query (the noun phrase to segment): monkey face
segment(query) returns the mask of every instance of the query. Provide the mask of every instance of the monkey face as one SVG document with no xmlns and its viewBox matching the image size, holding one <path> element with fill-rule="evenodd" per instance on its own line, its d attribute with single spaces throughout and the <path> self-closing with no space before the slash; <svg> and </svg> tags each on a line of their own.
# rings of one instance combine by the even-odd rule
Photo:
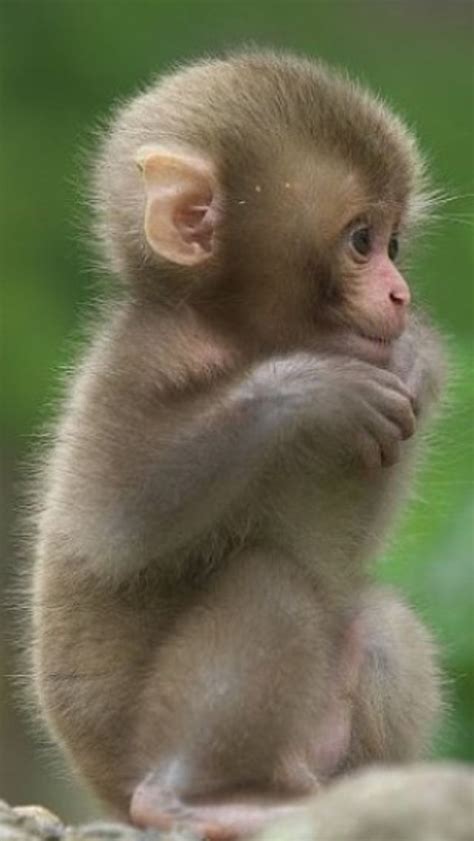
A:
<svg viewBox="0 0 474 841">
<path fill-rule="evenodd" d="M 297 177 L 287 176 L 283 182 L 269 176 L 260 184 L 250 184 L 241 203 L 230 202 L 229 219 L 223 218 L 224 233 L 221 241 L 223 265 L 232 264 L 233 272 L 224 275 L 217 293 L 234 302 L 242 330 L 251 326 L 259 342 L 279 350 L 306 347 L 326 348 L 332 352 L 350 353 L 377 364 L 387 364 L 393 344 L 404 331 L 410 304 L 410 291 L 396 264 L 407 202 L 398 197 L 385 201 L 386 194 L 373 194 L 362 174 L 336 159 L 317 154 L 307 160 L 305 170 Z"/>
<path fill-rule="evenodd" d="M 357 218 L 342 231 L 334 249 L 330 274 L 330 281 L 322 291 L 322 304 L 319 316 L 321 337 L 332 351 L 348 352 L 375 364 L 387 364 L 390 358 L 393 342 L 400 337 L 406 326 L 411 297 L 408 285 L 396 265 L 399 246 L 398 223 L 391 217 L 378 219 L 372 215 Z"/>
</svg>

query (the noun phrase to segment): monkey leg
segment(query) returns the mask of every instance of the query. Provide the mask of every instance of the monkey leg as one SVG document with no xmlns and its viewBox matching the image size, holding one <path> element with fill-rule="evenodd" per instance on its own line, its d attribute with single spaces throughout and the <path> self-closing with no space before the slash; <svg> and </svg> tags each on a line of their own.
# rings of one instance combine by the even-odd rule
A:
<svg viewBox="0 0 474 841">
<path fill-rule="evenodd" d="M 214 577 L 212 588 L 184 618 L 178 634 L 159 655 L 141 703 L 140 738 L 135 746 L 148 768 L 132 793 L 130 815 L 135 824 L 165 829 L 181 824 L 215 841 L 246 837 L 277 817 L 303 810 L 308 798 L 325 782 L 348 768 L 368 762 L 412 758 L 420 753 L 438 705 L 437 681 L 430 636 L 408 608 L 391 593 L 375 589 L 359 597 L 359 608 L 345 619 L 330 611 L 304 574 L 301 579 L 294 565 L 260 550 L 240 555 Z M 164 704 L 159 686 L 175 686 Z M 172 710 L 173 719 L 163 725 L 163 710 Z M 174 730 L 174 740 L 163 749 L 167 736 Z"/>
<path fill-rule="evenodd" d="M 164 828 L 181 823 L 214 841 L 244 837 L 276 817 L 300 809 L 307 798 L 319 789 L 320 766 L 334 768 L 346 754 L 350 739 L 350 717 L 347 713 L 348 704 L 337 699 L 338 679 L 334 679 L 332 630 L 335 623 L 304 571 L 299 572 L 293 561 L 260 549 L 238 554 L 217 572 L 196 605 L 182 615 L 175 632 L 158 651 L 145 690 L 138 702 L 141 712 L 130 751 L 142 758 L 142 771 L 131 797 L 130 815 L 134 824 Z M 355 658 L 349 645 L 342 660 L 344 677 L 351 673 Z"/>
<path fill-rule="evenodd" d="M 303 813 L 312 795 L 318 790 L 318 779 L 323 782 L 349 768 L 380 760 L 393 761 L 414 759 L 420 755 L 427 742 L 440 705 L 440 697 L 433 645 L 428 632 L 408 607 L 394 595 L 382 589 L 373 589 L 363 597 L 362 607 L 340 635 L 338 647 L 340 653 L 322 681 L 328 703 L 322 704 L 323 713 L 317 720 L 308 715 L 304 723 L 308 750 L 304 753 L 296 735 L 292 753 L 286 755 L 286 782 L 282 762 L 273 777 L 274 788 L 259 789 L 258 785 L 210 791 L 204 795 L 178 795 L 164 784 L 159 772 L 150 774 L 135 790 L 131 805 L 131 817 L 136 824 L 167 829 L 180 824 L 191 828 L 210 841 L 232 841 L 250 836 L 264 825 L 287 815 Z M 298 675 L 293 673 L 291 691 L 300 718 L 305 709 L 298 704 Z M 305 766 L 314 772 L 313 785 L 306 788 L 298 773 Z M 262 720 L 262 731 L 270 741 L 275 737 L 274 727 Z M 260 744 L 262 766 L 255 765 L 255 771 L 261 774 L 265 765 L 264 744 Z M 308 643 L 315 644 L 314 628 L 309 631 Z M 311 673 L 314 664 L 306 657 L 303 662 Z M 236 768 L 238 764 L 239 745 L 234 741 Z M 239 642 L 245 647 L 245 629 Z M 283 730 L 287 722 L 282 718 L 280 725 Z"/>
<path fill-rule="evenodd" d="M 420 757 L 428 746 L 441 706 L 440 679 L 436 661 L 434 644 L 428 631 L 409 608 L 394 594 L 387 590 L 375 588 L 366 595 L 363 608 L 356 621 L 362 652 L 357 688 L 353 695 L 351 741 L 344 769 L 379 760 L 393 761 L 409 761 Z"/>
</svg>

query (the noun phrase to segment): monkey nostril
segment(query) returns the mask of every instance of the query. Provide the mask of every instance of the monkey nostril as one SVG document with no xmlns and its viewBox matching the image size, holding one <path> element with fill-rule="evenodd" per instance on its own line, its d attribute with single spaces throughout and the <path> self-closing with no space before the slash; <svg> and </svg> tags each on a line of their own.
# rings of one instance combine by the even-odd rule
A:
<svg viewBox="0 0 474 841">
<path fill-rule="evenodd" d="M 407 295 L 402 292 L 392 291 L 389 296 L 391 301 L 397 306 L 404 306 L 408 304 L 409 300 Z"/>
</svg>

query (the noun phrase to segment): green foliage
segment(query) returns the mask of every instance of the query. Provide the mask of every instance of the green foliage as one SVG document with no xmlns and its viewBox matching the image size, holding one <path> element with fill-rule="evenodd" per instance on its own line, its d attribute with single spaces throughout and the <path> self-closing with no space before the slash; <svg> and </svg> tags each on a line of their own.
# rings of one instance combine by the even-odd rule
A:
<svg viewBox="0 0 474 841">
<path fill-rule="evenodd" d="M 474 755 L 472 714 L 474 645 L 472 622 L 472 387 L 469 376 L 472 359 L 472 137 L 471 40 L 469 3 L 412 2 L 261 0 L 169 0 L 6 0 L 1 4 L 0 51 L 2 66 L 2 212 L 3 363 L 3 416 L 9 448 L 23 456 L 31 431 L 48 415 L 58 369 L 70 360 L 74 344 L 69 340 L 77 326 L 84 303 L 90 298 L 93 274 L 91 253 L 84 238 L 90 220 L 87 205 L 80 199 L 87 184 L 86 154 L 94 145 L 94 129 L 115 100 L 129 95 L 156 73 L 178 61 L 251 41 L 304 51 L 343 66 L 381 92 L 414 125 L 430 159 L 436 185 L 454 199 L 440 209 L 437 226 L 422 243 L 412 269 L 412 281 L 452 340 L 454 366 L 459 372 L 453 392 L 453 404 L 442 423 L 420 484 L 419 498 L 412 503 L 399 538 L 380 569 L 383 577 L 400 585 L 421 608 L 442 641 L 454 712 L 439 753 L 467 757 Z"/>
</svg>

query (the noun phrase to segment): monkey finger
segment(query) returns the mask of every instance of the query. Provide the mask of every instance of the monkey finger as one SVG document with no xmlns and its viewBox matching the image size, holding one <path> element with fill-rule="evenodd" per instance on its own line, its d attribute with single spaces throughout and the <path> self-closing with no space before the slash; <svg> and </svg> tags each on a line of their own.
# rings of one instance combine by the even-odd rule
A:
<svg viewBox="0 0 474 841">
<path fill-rule="evenodd" d="M 411 402 L 413 413 L 417 419 L 420 415 L 421 408 L 419 399 L 413 394 L 412 393 Z"/>
<path fill-rule="evenodd" d="M 384 369 L 377 369 L 376 381 L 382 386 L 399 393 L 408 399 L 411 400 L 413 396 L 410 388 L 398 375 L 391 371 Z"/>
<path fill-rule="evenodd" d="M 400 441 L 395 440 L 385 442 L 381 449 L 382 457 L 382 467 L 390 467 L 399 462 L 400 458 Z"/>
<path fill-rule="evenodd" d="M 399 376 L 395 374 L 390 383 L 391 388 L 402 395 L 409 400 L 415 415 L 419 413 L 418 399 L 417 398 L 412 383 L 403 381 Z"/>
<path fill-rule="evenodd" d="M 416 416 L 411 401 L 397 395 L 391 394 L 391 399 L 387 401 L 386 408 L 384 414 L 399 428 L 401 435 L 403 441 L 412 437 L 416 429 Z"/>
<path fill-rule="evenodd" d="M 412 407 L 411 401 L 405 396 L 395 391 L 385 388 L 377 388 L 371 394 L 369 399 L 365 398 L 365 400 L 376 413 L 389 421 L 398 430 L 398 434 L 395 437 L 405 440 L 413 436 L 416 429 L 416 417 Z M 373 429 L 374 417 L 371 423 L 369 421 L 369 427 Z"/>
<path fill-rule="evenodd" d="M 399 460 L 400 456 L 400 445 L 402 438 L 401 432 L 399 426 L 383 415 L 379 415 L 375 412 L 371 412 L 367 417 L 365 426 L 368 436 L 372 437 L 376 443 L 379 451 L 380 464 L 383 466 L 391 466 Z"/>
<path fill-rule="evenodd" d="M 364 430 L 357 433 L 356 437 L 355 448 L 357 459 L 367 471 L 372 471 L 381 467 L 382 463 L 382 454 L 380 446 L 375 436 Z"/>
</svg>

